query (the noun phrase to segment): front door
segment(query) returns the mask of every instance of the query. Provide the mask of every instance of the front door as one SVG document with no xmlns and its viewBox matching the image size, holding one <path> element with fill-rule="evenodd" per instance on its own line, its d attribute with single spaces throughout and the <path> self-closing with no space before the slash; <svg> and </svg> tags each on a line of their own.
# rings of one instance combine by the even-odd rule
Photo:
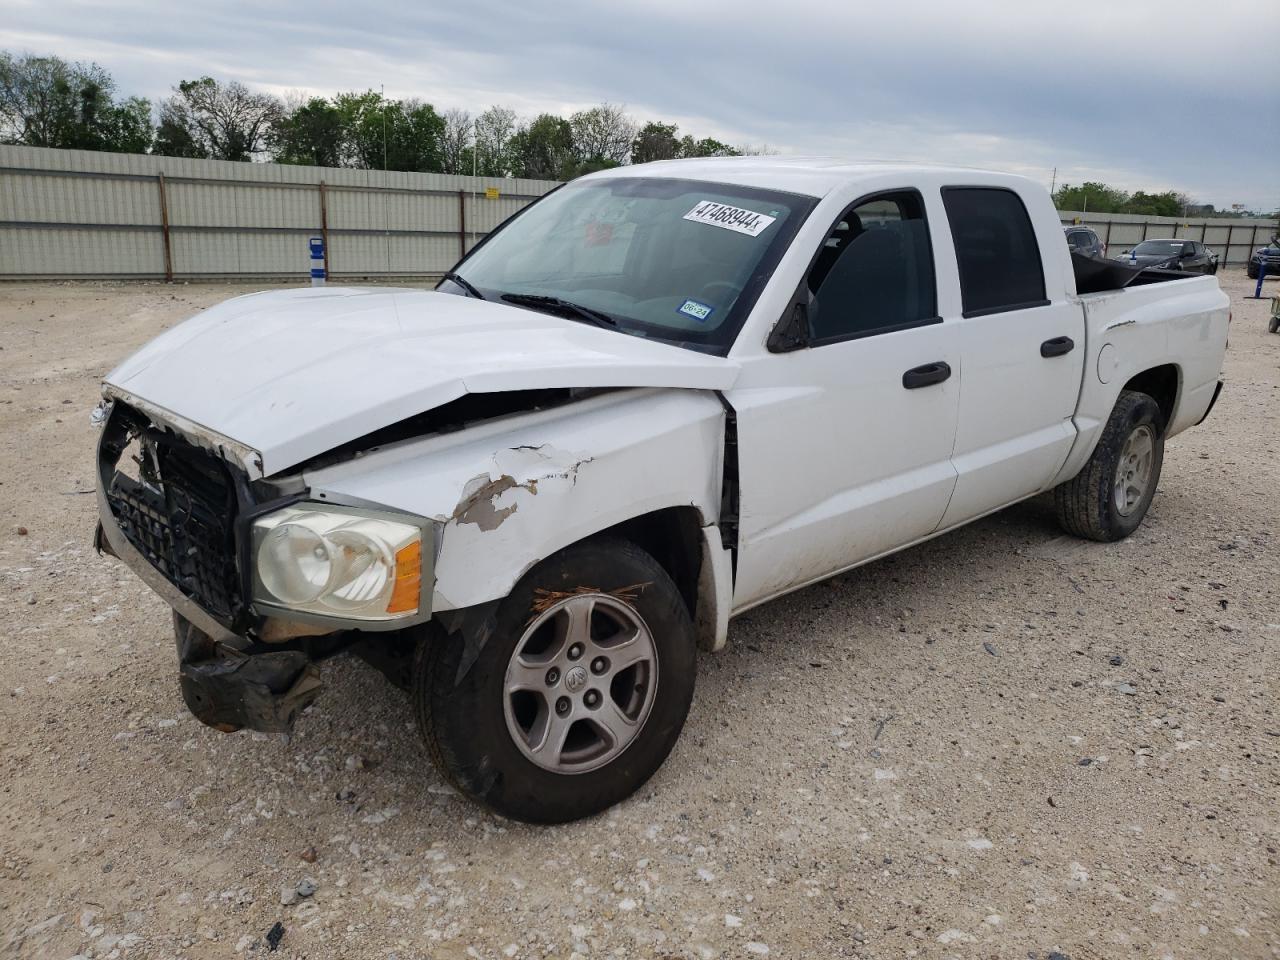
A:
<svg viewBox="0 0 1280 960">
<path fill-rule="evenodd" d="M 740 487 L 738 564 L 734 606 L 742 608 L 928 535 L 939 525 L 957 476 L 950 460 L 960 394 L 960 349 L 955 331 L 938 317 L 933 254 L 924 202 L 918 192 L 905 190 L 874 195 L 851 206 L 832 227 L 808 274 L 810 345 L 791 352 L 771 353 L 746 362 L 735 388 L 726 395 L 737 417 Z"/>
</svg>

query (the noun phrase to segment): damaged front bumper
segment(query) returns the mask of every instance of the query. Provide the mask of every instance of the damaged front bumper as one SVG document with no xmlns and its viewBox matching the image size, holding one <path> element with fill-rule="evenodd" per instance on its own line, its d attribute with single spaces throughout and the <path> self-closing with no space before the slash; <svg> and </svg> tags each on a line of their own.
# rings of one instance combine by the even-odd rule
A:
<svg viewBox="0 0 1280 960">
<path fill-rule="evenodd" d="M 99 445 L 96 493 L 99 517 L 94 537 L 95 549 L 119 558 L 173 609 L 181 692 L 190 710 L 201 722 L 225 732 L 245 728 L 268 732 L 288 732 L 299 714 L 322 690 L 317 662 L 362 642 L 356 628 L 380 630 L 409 627 L 430 617 L 429 602 L 411 622 L 368 624 L 301 614 L 287 617 L 253 608 L 247 575 L 249 526 L 254 517 L 299 499 L 266 495 L 264 504 L 255 501 L 249 482 L 234 466 L 206 449 L 199 449 L 145 415 L 118 404 L 108 416 Z M 125 452 L 140 437 L 144 438 L 135 478 L 125 474 Z M 378 641 L 400 648 L 393 633 Z"/>
<path fill-rule="evenodd" d="M 266 649 L 229 629 L 173 585 L 127 540 L 114 522 L 99 520 L 95 534 L 95 548 L 120 559 L 173 608 L 181 695 L 194 716 L 207 725 L 226 732 L 246 728 L 266 732 L 289 732 L 297 715 L 319 695 L 323 687 L 313 652 L 299 649 Z M 110 510 L 100 489 L 100 517 L 110 518 Z"/>
</svg>

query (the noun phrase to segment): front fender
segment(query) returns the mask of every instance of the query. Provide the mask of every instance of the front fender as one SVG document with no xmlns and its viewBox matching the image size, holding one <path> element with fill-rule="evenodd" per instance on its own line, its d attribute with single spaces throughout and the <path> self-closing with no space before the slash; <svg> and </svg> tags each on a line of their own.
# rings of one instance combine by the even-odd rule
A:
<svg viewBox="0 0 1280 960">
<path fill-rule="evenodd" d="M 369 501 L 433 519 L 440 524 L 433 611 L 460 609 L 504 597 L 534 564 L 558 550 L 626 520 L 672 506 L 696 507 L 705 526 L 719 517 L 725 412 L 715 393 L 680 389 L 615 391 L 559 407 L 480 424 L 455 433 L 405 441 L 346 462 L 304 474 L 313 498 Z"/>
</svg>

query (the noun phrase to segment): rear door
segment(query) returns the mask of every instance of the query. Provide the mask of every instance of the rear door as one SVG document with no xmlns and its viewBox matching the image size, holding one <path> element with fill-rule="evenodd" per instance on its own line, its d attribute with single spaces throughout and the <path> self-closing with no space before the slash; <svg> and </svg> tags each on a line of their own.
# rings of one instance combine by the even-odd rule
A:
<svg viewBox="0 0 1280 960">
<path fill-rule="evenodd" d="M 1037 234 L 1021 196 L 1008 188 L 956 186 L 941 191 L 957 259 L 963 313 L 950 319 L 959 331 L 964 374 L 953 459 L 958 475 L 955 491 L 941 524 L 949 526 L 999 508 L 1045 487 L 1065 460 L 1076 434 L 1072 422 L 1081 384 L 1085 351 L 1083 308 L 1058 291 L 1058 301 L 1049 299 Z"/>
<path fill-rule="evenodd" d="M 884 191 L 856 201 L 831 225 L 808 270 L 800 297 L 809 299 L 810 339 L 805 349 L 749 357 L 727 399 L 736 414 L 740 493 L 739 556 L 734 605 L 740 608 L 928 535 L 937 527 L 953 489 L 956 475 L 950 459 L 960 395 L 960 359 L 956 331 L 939 316 L 929 220 L 942 215 L 915 190 Z"/>
</svg>

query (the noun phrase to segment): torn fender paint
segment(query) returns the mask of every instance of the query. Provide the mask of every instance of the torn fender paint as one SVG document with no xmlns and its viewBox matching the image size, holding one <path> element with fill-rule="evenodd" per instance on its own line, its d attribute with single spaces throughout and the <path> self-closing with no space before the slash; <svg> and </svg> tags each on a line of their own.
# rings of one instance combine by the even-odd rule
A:
<svg viewBox="0 0 1280 960">
<path fill-rule="evenodd" d="M 537 495 L 536 480 L 520 484 L 507 474 L 495 479 L 488 474 L 481 474 L 471 480 L 464 489 L 464 495 L 451 518 L 459 523 L 474 523 L 482 530 L 492 530 L 499 526 L 504 520 L 518 509 L 518 502 L 499 508 L 495 506 L 496 500 L 506 491 L 518 487 Z"/>
<path fill-rule="evenodd" d="M 459 524 L 474 523 L 483 531 L 494 530 L 519 509 L 519 502 L 512 497 L 504 497 L 509 491 L 522 490 L 536 497 L 539 483 L 551 480 L 565 480 L 570 487 L 576 484 L 579 469 L 593 458 L 572 454 L 544 444 L 539 446 L 523 445 L 499 451 L 494 455 L 494 462 L 500 472 L 496 478 L 489 472 L 475 476 L 464 487 L 462 497 L 450 518 Z M 525 477 L 518 480 L 514 474 Z"/>
</svg>

